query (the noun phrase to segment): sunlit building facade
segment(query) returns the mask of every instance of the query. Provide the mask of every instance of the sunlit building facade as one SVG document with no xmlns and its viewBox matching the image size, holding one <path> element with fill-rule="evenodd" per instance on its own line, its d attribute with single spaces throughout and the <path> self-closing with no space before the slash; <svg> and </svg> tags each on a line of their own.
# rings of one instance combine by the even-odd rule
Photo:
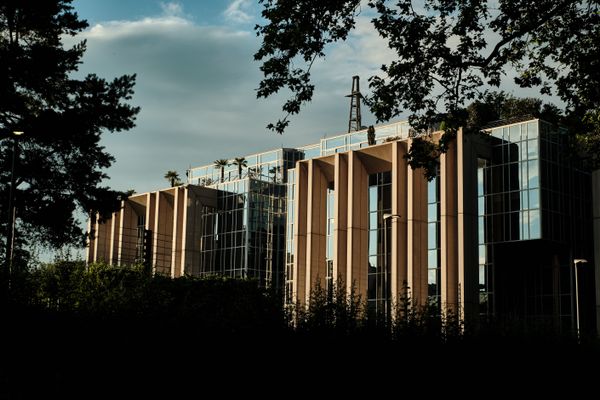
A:
<svg viewBox="0 0 600 400">
<path fill-rule="evenodd" d="M 377 142 L 369 146 L 366 130 L 321 139 L 319 143 L 293 149 L 285 148 L 243 157 L 245 162 L 219 167 L 211 164 L 189 170 L 187 185 L 134 196 L 124 202 L 121 210 L 105 221 L 90 221 L 90 243 L 87 261 L 103 260 L 117 264 L 145 262 L 154 272 L 173 276 L 214 274 L 252 279 L 282 289 L 286 304 L 306 303 L 317 286 L 331 291 L 337 284 L 362 296 L 373 313 L 390 313 L 401 298 L 410 298 L 413 304 L 453 311 L 466 318 L 483 319 L 499 316 L 532 320 L 566 329 L 573 328 L 576 305 L 580 306 L 581 322 L 592 326 L 595 316 L 593 252 L 591 175 L 576 168 L 565 152 L 568 136 L 564 131 L 537 119 L 500 123 L 479 134 L 465 135 L 460 131 L 447 153 L 441 155 L 436 176 L 428 182 L 422 171 L 409 168 L 405 156 L 415 136 L 405 121 L 376 128 Z M 591 267 L 579 270 L 579 303 L 575 297 L 573 259 L 586 259 Z M 428 132 L 429 140 L 437 140 L 440 133 Z"/>
</svg>

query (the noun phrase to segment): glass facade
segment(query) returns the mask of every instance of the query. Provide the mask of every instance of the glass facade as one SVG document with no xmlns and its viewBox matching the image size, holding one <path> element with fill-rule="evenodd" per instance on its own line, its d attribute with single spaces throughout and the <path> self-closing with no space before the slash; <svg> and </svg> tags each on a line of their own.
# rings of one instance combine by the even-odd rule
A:
<svg viewBox="0 0 600 400">
<path fill-rule="evenodd" d="M 590 215 L 591 185 L 589 174 L 577 169 L 567 152 L 568 136 L 564 130 L 540 120 L 529 120 L 489 130 L 492 148 L 491 157 L 478 159 L 477 178 L 478 216 L 479 290 L 480 315 L 506 314 L 523 315 L 529 320 L 543 321 L 563 329 L 569 328 L 573 320 L 573 278 L 572 258 L 578 254 L 590 254 L 587 238 L 591 237 Z"/>
<path fill-rule="evenodd" d="M 200 265 L 199 274 L 212 275 L 216 274 L 238 278 L 249 278 L 256 279 L 264 286 L 274 285 L 279 286 L 284 262 L 285 218 L 286 186 L 281 184 L 247 178 L 217 185 L 217 207 L 204 207 L 201 218 L 202 232 L 200 247 Z"/>
<path fill-rule="evenodd" d="M 478 226 L 477 236 L 478 250 L 478 281 L 479 303 L 479 313 L 482 317 L 489 316 L 494 314 L 493 303 L 493 266 L 491 254 L 493 249 L 486 240 L 486 199 L 486 195 L 489 191 L 489 182 L 486 178 L 486 172 L 489 165 L 489 161 L 483 158 L 478 158 L 477 163 L 477 204 Z"/>
<path fill-rule="evenodd" d="M 510 125 L 492 129 L 490 133 L 492 140 L 492 160 L 483 167 L 483 171 L 489 184 L 484 197 L 478 200 L 485 202 L 485 228 L 487 232 L 486 243 L 536 239 L 542 238 L 542 225 L 540 209 L 540 198 L 539 121 L 535 120 Z"/>
<path fill-rule="evenodd" d="M 428 304 L 439 308 L 440 304 L 441 286 L 440 263 L 441 265 L 440 254 L 440 242 L 441 238 L 440 227 L 440 189 L 439 168 L 436 175 L 436 177 L 427 184 L 428 194 L 427 192 L 428 212 L 427 218 L 428 228 L 428 247 L 427 251 L 428 273 L 427 279 L 428 289 Z"/>
<path fill-rule="evenodd" d="M 294 286 L 294 229 L 295 207 L 295 202 L 294 198 L 295 194 L 295 170 L 291 168 L 288 172 L 287 201 L 287 212 L 286 235 L 285 271 L 285 275 L 284 300 L 285 304 L 292 304 L 294 300 L 293 298 Z"/>
<path fill-rule="evenodd" d="M 330 183 L 327 190 L 326 197 L 326 269 L 326 288 L 329 296 L 333 295 L 333 289 L 335 281 L 335 277 L 333 275 L 334 251 L 334 237 L 335 217 L 334 212 L 335 208 L 334 183 Z"/>
<path fill-rule="evenodd" d="M 389 307 L 391 274 L 389 266 L 391 265 L 391 220 L 384 220 L 384 214 L 391 214 L 391 172 L 369 175 L 368 203 L 369 207 L 368 264 L 367 303 L 369 312 L 379 314 L 385 313 Z"/>
</svg>

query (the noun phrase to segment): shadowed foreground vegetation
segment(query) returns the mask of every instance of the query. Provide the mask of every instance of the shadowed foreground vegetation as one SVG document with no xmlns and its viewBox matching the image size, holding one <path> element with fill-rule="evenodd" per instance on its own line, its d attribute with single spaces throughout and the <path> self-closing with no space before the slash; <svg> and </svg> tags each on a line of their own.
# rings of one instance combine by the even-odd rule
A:
<svg viewBox="0 0 600 400">
<path fill-rule="evenodd" d="M 0 398 L 17 398 L 43 394 L 78 397 L 87 390 L 108 395 L 124 390 L 153 393 L 161 384 L 187 391 L 191 388 L 182 381 L 198 383 L 210 380 L 254 380 L 260 377 L 273 379 L 309 366 L 317 373 L 336 374 L 346 369 L 394 360 L 413 360 L 409 363 L 391 363 L 390 373 L 410 367 L 412 372 L 448 357 L 458 364 L 513 358 L 532 364 L 555 362 L 563 356 L 593 358 L 600 354 L 596 340 L 586 339 L 580 346 L 574 338 L 553 335 L 547 331 L 493 326 L 471 330 L 451 315 L 441 319 L 435 310 L 414 310 L 408 299 L 398 308 L 392 321 L 367 316 L 361 299 L 336 288 L 331 296 L 318 287 L 313 293 L 309 309 L 284 310 L 280 294 L 258 287 L 254 281 L 219 278 L 168 278 L 148 275 L 142 267 L 120 268 L 97 264 L 86 267 L 82 262 L 61 262 L 14 276 L 11 285 L 11 301 L 2 303 L 2 370 L 0 376 Z"/>
</svg>

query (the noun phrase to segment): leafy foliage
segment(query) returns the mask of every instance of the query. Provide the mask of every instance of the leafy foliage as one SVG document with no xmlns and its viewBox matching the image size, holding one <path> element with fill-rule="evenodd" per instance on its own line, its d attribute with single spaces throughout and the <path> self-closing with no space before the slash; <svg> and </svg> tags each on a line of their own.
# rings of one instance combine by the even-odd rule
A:
<svg viewBox="0 0 600 400">
<path fill-rule="evenodd" d="M 257 97 L 269 97 L 286 86 L 292 93 L 292 97 L 281 107 L 287 115 L 275 124 L 269 124 L 268 128 L 281 134 L 289 124 L 289 116 L 299 112 L 302 105 L 312 99 L 314 87 L 310 82 L 312 64 L 316 59 L 324 56 L 325 45 L 346 39 L 350 31 L 355 25 L 355 12 L 360 2 L 359 0 L 303 1 L 258 0 L 264 7 L 261 15 L 270 22 L 264 26 L 256 25 L 257 34 L 263 36 L 263 44 L 254 56 L 255 60 L 264 60 L 261 70 L 265 77 L 261 82 L 257 91 Z M 295 67 L 296 63 L 305 64 L 304 68 Z"/>
<path fill-rule="evenodd" d="M 483 89 L 498 87 L 510 69 L 516 71 L 515 83 L 522 87 L 539 87 L 542 94 L 556 93 L 565 103 L 566 114 L 578 121 L 589 120 L 600 107 L 599 45 L 600 41 L 600 1 L 550 0 L 531 1 L 515 0 L 496 2 L 481 0 L 430 0 L 419 2 L 408 0 L 370 0 L 369 5 L 375 13 L 372 24 L 397 57 L 388 64 L 381 66 L 381 75 L 369 78 L 372 95 L 365 99 L 378 121 L 386 121 L 408 111 L 410 124 L 420 133 L 443 120 L 446 137 L 440 151 L 467 119 L 466 105 L 473 102 L 485 103 L 488 93 Z M 283 88 L 289 89 L 293 97 L 282 107 L 287 117 L 270 127 L 281 134 L 289 123 L 288 116 L 299 112 L 301 105 L 311 100 L 314 90 L 310 80 L 310 69 L 316 58 L 325 58 L 325 46 L 346 38 L 355 25 L 358 2 L 353 0 L 324 2 L 302 0 L 294 2 L 263 1 L 265 24 L 256 28 L 264 43 L 254 58 L 263 61 L 261 69 L 264 75 L 258 90 L 258 97 L 267 97 Z M 600 152 L 597 126 L 587 123 L 584 142 L 589 151 Z M 416 159 L 415 165 L 427 164 Z M 303 62 L 305 67 L 295 67 Z"/>
<path fill-rule="evenodd" d="M 24 243 L 33 241 L 55 247 L 67 244 L 83 244 L 84 235 L 74 215 L 75 211 L 108 213 L 118 207 L 118 200 L 123 194 L 100 185 L 107 176 L 102 170 L 110 166 L 114 159 L 99 145 L 101 133 L 127 130 L 133 127 L 135 117 L 139 109 L 126 103 L 132 98 L 135 76 L 124 75 L 109 82 L 93 74 L 77 80 L 74 76 L 86 48 L 85 40 L 69 48 L 63 47 L 63 36 L 73 36 L 87 27 L 87 23 L 79 19 L 70 5 L 71 0 L 51 0 L 42 2 L 10 0 L 0 4 L 0 129 L 3 133 L 17 130 L 25 132 L 18 140 L 15 170 L 17 215 L 19 219 L 18 238 Z M 0 198 L 2 223 L 6 221 L 12 153 L 10 139 L 0 142 Z"/>
</svg>

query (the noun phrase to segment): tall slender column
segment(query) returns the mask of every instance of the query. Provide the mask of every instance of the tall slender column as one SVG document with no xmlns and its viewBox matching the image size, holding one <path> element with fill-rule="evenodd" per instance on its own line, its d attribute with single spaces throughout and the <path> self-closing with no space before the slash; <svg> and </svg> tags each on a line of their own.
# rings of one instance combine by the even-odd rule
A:
<svg viewBox="0 0 600 400">
<path fill-rule="evenodd" d="M 427 271 L 428 267 L 427 260 L 427 182 L 422 169 L 416 169 L 408 168 L 407 180 L 407 279 L 412 303 L 417 306 L 421 306 L 427 304 Z"/>
<path fill-rule="evenodd" d="M 294 302 L 305 302 L 306 279 L 307 233 L 307 216 L 308 182 L 308 166 L 306 162 L 298 162 L 296 168 L 295 203 L 294 240 L 294 248 L 295 262 L 293 274 L 293 279 L 294 283 L 293 290 L 293 298 Z"/>
<path fill-rule="evenodd" d="M 317 281 L 321 288 L 325 289 L 326 267 L 326 236 L 327 210 L 326 197 L 328 182 L 322 171 L 317 160 L 310 160 L 308 163 L 308 186 L 307 223 L 307 253 L 305 298 L 308 301 L 310 297 L 311 289 L 316 287 Z"/>
<path fill-rule="evenodd" d="M 110 247 L 109 254 L 108 263 L 115 266 L 118 262 L 118 254 L 120 238 L 121 210 L 113 212 L 110 221 L 105 222 L 110 225 Z"/>
<path fill-rule="evenodd" d="M 441 240 L 440 251 L 441 249 L 441 304 L 449 311 L 458 312 L 458 256 L 457 193 L 457 151 L 456 140 L 450 144 L 448 151 L 440 156 L 440 218 Z"/>
<path fill-rule="evenodd" d="M 173 198 L 173 189 L 166 191 L 156 192 L 155 216 L 153 236 L 153 253 L 152 257 L 153 273 L 157 273 L 170 276 L 171 272 L 172 245 L 174 205 Z"/>
<path fill-rule="evenodd" d="M 347 281 L 346 272 L 347 274 L 347 246 L 348 242 L 347 238 L 348 210 L 348 167 L 347 154 L 335 154 L 334 181 L 335 188 L 334 197 L 334 237 L 333 241 L 334 245 L 334 254 L 333 277 L 338 285 L 345 285 Z"/>
<path fill-rule="evenodd" d="M 185 188 L 176 186 L 174 196 L 173 228 L 171 270 L 171 276 L 174 278 L 182 276 L 182 270 L 181 266 L 182 256 L 182 243 L 184 227 L 183 225 L 186 208 L 185 205 Z"/>
<path fill-rule="evenodd" d="M 132 264 L 135 260 L 136 253 L 137 229 L 137 216 L 129 200 L 126 200 L 122 202 L 120 216 L 118 251 L 118 259 L 117 261 L 118 265 L 125 265 Z"/>
<path fill-rule="evenodd" d="M 356 294 L 366 298 L 367 294 L 368 252 L 368 174 L 356 151 L 349 151 L 348 156 L 348 215 L 347 238 L 348 245 L 347 250 L 347 290 L 349 294 L 353 289 Z"/>
<path fill-rule="evenodd" d="M 407 267 L 407 187 L 407 163 L 404 157 L 406 153 L 406 143 L 398 141 L 392 143 L 392 215 L 394 215 L 388 223 L 391 223 L 391 297 L 393 304 L 397 304 L 399 300 L 409 294 L 404 292 L 408 284 Z"/>
</svg>

